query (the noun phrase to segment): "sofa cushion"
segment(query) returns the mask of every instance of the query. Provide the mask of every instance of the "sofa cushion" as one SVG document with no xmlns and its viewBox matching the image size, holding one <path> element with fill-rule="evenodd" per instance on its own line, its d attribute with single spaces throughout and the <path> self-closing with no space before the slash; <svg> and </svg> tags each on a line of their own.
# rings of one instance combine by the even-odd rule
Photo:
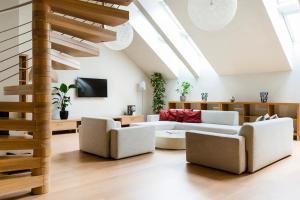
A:
<svg viewBox="0 0 300 200">
<path fill-rule="evenodd" d="M 172 130 L 176 127 L 174 126 L 179 122 L 171 121 L 156 121 L 154 122 L 147 122 L 133 123 L 129 125 L 132 126 L 138 126 L 147 125 L 154 126 L 155 128 L 155 130 Z"/>
<path fill-rule="evenodd" d="M 213 132 L 217 133 L 230 134 L 235 135 L 233 134 L 238 134 L 241 128 L 240 126 L 235 126 L 223 125 L 215 124 L 197 123 L 180 123 L 176 124 L 174 129 L 177 130 L 193 130 L 202 131 Z"/>
<path fill-rule="evenodd" d="M 184 117 L 186 110 L 177 110 L 177 114 L 176 121 L 179 122 L 183 122 Z"/>
<path fill-rule="evenodd" d="M 177 119 L 177 110 L 173 109 L 170 109 L 169 112 L 169 120 L 167 121 L 176 121 Z"/>
<path fill-rule="evenodd" d="M 201 110 L 201 121 L 202 123 L 213 124 L 229 125 L 234 126 L 238 126 L 239 124 L 239 113 L 236 111 L 219 111 L 205 110 Z"/>
<path fill-rule="evenodd" d="M 185 111 L 184 113 L 183 122 L 192 123 L 201 123 L 201 111 Z"/>
<path fill-rule="evenodd" d="M 160 110 L 159 115 L 159 121 L 168 121 L 169 119 L 169 110 Z"/>
</svg>

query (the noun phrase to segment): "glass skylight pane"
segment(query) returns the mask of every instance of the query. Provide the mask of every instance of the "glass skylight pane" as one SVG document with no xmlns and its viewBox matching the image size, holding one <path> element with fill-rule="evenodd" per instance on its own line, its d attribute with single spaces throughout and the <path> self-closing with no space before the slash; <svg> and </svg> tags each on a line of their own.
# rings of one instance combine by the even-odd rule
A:
<svg viewBox="0 0 300 200">
<path fill-rule="evenodd" d="M 184 58 L 186 61 L 193 69 L 199 76 L 200 73 L 200 66 L 206 64 L 204 65 L 209 65 L 208 62 L 191 38 L 177 19 L 166 3 L 162 0 L 141 0 L 139 1 L 155 22 L 164 33 L 169 39 Z"/>
<path fill-rule="evenodd" d="M 130 8 L 131 18 L 130 22 L 133 27 L 136 31 L 146 42 L 161 59 L 178 78 L 178 76 L 180 71 L 184 70 L 185 66 L 181 60 L 180 60 L 169 46 L 155 29 L 146 18 L 138 9 L 134 4 L 131 4 L 129 8 Z"/>
<path fill-rule="evenodd" d="M 297 43 L 300 43 L 300 12 L 296 12 L 298 13 L 293 13 L 286 16 L 287 22 L 288 22 L 289 30 L 291 34 L 293 41 Z"/>
</svg>

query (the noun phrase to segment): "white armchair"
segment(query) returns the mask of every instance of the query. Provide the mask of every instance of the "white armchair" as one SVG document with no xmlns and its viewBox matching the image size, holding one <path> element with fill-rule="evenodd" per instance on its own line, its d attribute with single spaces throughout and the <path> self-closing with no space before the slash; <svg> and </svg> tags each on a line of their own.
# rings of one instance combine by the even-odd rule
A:
<svg viewBox="0 0 300 200">
<path fill-rule="evenodd" d="M 118 159 L 145 153 L 154 151 L 155 145 L 155 138 L 154 127 L 150 126 L 131 127 L 125 128 L 121 128 L 121 124 L 117 122 L 110 118 L 86 118 L 82 118 L 82 123 L 79 129 L 79 138 L 80 150 L 106 158 L 113 158 Z"/>
</svg>

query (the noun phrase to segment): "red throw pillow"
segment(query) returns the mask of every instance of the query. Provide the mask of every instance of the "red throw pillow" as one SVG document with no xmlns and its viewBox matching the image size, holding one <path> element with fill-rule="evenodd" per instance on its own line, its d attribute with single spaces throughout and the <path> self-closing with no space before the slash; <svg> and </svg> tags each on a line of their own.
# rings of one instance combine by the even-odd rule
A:
<svg viewBox="0 0 300 200">
<path fill-rule="evenodd" d="M 177 116 L 176 121 L 179 122 L 183 122 L 184 117 L 185 113 L 185 112 L 189 112 L 193 110 L 187 109 L 183 109 L 185 110 L 177 110 Z"/>
<path fill-rule="evenodd" d="M 173 109 L 170 109 L 169 112 L 169 117 L 168 121 L 176 121 L 177 117 L 177 110 Z"/>
<path fill-rule="evenodd" d="M 160 110 L 159 116 L 159 120 L 162 121 L 168 121 L 169 119 L 169 110 Z"/>
<path fill-rule="evenodd" d="M 201 111 L 186 111 L 184 114 L 183 122 L 192 123 L 201 123 Z"/>
</svg>

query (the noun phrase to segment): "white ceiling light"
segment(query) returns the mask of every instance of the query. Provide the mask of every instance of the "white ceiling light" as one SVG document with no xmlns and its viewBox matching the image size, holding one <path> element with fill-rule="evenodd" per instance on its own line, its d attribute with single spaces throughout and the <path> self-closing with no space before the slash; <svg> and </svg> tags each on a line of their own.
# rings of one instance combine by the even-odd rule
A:
<svg viewBox="0 0 300 200">
<path fill-rule="evenodd" d="M 109 42 L 105 42 L 104 45 L 109 48 L 113 50 L 119 51 L 125 49 L 132 43 L 134 34 L 132 26 L 128 23 L 127 23 L 114 27 L 105 27 L 108 29 L 117 33 L 117 38 L 115 41 Z"/>
<path fill-rule="evenodd" d="M 237 0 L 189 0 L 188 3 L 188 12 L 191 19 L 194 24 L 199 28 L 206 31 L 213 31 L 221 29 L 231 22 L 235 15 L 237 8 Z"/>
</svg>

